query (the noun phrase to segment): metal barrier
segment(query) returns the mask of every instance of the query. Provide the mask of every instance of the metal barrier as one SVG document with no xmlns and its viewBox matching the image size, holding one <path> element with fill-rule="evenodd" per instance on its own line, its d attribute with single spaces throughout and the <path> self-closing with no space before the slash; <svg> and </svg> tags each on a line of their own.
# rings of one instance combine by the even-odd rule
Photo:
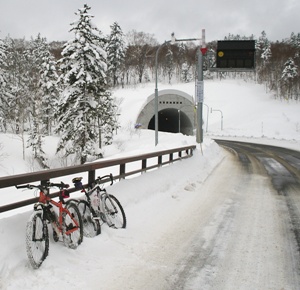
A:
<svg viewBox="0 0 300 290">
<path fill-rule="evenodd" d="M 39 181 L 42 183 L 48 181 L 53 178 L 84 172 L 88 172 L 88 183 L 92 183 L 96 177 L 96 170 L 113 166 L 119 166 L 119 175 L 114 176 L 114 179 L 121 179 L 134 174 L 145 172 L 148 170 L 152 169 L 186 158 L 191 157 L 196 146 L 192 145 L 178 148 L 138 155 L 129 157 L 107 160 L 80 165 L 47 170 L 24 174 L 15 175 L 4 177 L 0 177 L 0 188 L 3 188 L 23 184 Z M 35 203 L 39 198 L 32 198 L 3 206 L 0 206 L 0 213 Z M 141 167 L 132 171 L 126 171 L 126 164 L 136 161 L 141 161 Z M 158 157 L 157 158 L 157 163 L 147 166 L 147 159 Z M 52 198 L 58 196 L 58 192 L 50 194 Z M 163 156 L 165 156 L 168 155 L 169 159 L 163 162 Z M 73 187 L 68 191 L 73 192 L 77 191 Z M 179 155 L 175 159 L 174 156 L 175 153 Z"/>
</svg>

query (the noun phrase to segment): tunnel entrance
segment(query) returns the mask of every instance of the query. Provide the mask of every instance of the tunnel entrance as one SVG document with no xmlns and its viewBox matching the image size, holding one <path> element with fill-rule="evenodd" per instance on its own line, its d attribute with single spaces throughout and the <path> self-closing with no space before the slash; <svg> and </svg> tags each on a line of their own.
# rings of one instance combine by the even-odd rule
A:
<svg viewBox="0 0 300 290">
<path fill-rule="evenodd" d="M 167 108 L 169 109 L 164 109 L 158 112 L 158 130 L 164 132 L 177 133 L 181 133 L 185 135 L 193 135 L 192 127 L 193 129 L 193 127 L 191 122 L 187 115 L 182 111 L 177 109 L 171 108 Z M 156 130 L 155 129 L 155 116 L 153 116 L 150 120 L 149 124 L 148 125 L 148 129 Z"/>
</svg>

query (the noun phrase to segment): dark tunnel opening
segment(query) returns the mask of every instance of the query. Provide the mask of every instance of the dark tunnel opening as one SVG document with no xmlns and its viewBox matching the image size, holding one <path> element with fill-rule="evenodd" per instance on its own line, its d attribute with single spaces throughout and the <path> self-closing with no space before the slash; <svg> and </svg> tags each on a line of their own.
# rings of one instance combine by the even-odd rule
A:
<svg viewBox="0 0 300 290">
<path fill-rule="evenodd" d="M 168 108 L 170 109 L 165 109 L 158 112 L 158 130 L 164 132 L 177 133 L 181 133 L 187 135 L 193 135 L 193 128 L 192 124 L 190 120 L 186 114 L 180 110 L 172 108 Z M 155 129 L 155 116 L 153 116 L 150 121 L 148 125 L 148 129 L 156 130 Z"/>
</svg>

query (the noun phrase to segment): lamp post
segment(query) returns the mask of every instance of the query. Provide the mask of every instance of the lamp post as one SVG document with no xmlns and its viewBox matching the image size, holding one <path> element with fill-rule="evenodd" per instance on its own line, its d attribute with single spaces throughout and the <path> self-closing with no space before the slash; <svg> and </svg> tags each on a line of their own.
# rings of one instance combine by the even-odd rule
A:
<svg viewBox="0 0 300 290">
<path fill-rule="evenodd" d="M 157 146 L 158 142 L 158 56 L 159 52 L 162 47 L 163 46 L 169 43 L 173 44 L 177 42 L 192 41 L 201 40 L 196 38 L 186 39 L 176 39 L 174 33 L 172 33 L 171 36 L 171 40 L 165 42 L 159 46 L 156 52 L 155 61 L 155 146 Z"/>
<path fill-rule="evenodd" d="M 181 111 L 182 110 L 178 109 L 178 116 L 179 120 L 178 125 L 179 130 L 178 128 L 178 133 L 180 133 L 181 122 L 180 117 L 181 119 Z"/>
</svg>

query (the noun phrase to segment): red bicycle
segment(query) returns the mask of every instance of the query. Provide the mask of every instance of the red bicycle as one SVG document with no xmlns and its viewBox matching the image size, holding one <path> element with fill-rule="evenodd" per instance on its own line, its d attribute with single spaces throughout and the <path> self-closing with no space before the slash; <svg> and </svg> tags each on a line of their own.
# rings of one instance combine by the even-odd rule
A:
<svg viewBox="0 0 300 290">
<path fill-rule="evenodd" d="M 26 188 L 39 190 L 39 200 L 34 206 L 34 211 L 27 222 L 26 231 L 26 250 L 31 266 L 36 269 L 39 268 L 48 255 L 49 251 L 49 233 L 47 224 L 50 223 L 53 229 L 53 238 L 55 242 L 63 241 L 66 246 L 75 250 L 79 244 L 80 245 L 83 239 L 83 227 L 80 213 L 76 204 L 72 202 L 65 204 L 64 199 L 70 196 L 66 189 L 69 185 L 62 183 L 47 183 L 44 185 L 33 185 L 31 184 L 16 186 L 17 189 Z M 58 202 L 52 199 L 49 195 L 49 189 L 52 187 L 59 187 L 59 200 Z M 53 205 L 57 210 L 53 210 Z"/>
</svg>

